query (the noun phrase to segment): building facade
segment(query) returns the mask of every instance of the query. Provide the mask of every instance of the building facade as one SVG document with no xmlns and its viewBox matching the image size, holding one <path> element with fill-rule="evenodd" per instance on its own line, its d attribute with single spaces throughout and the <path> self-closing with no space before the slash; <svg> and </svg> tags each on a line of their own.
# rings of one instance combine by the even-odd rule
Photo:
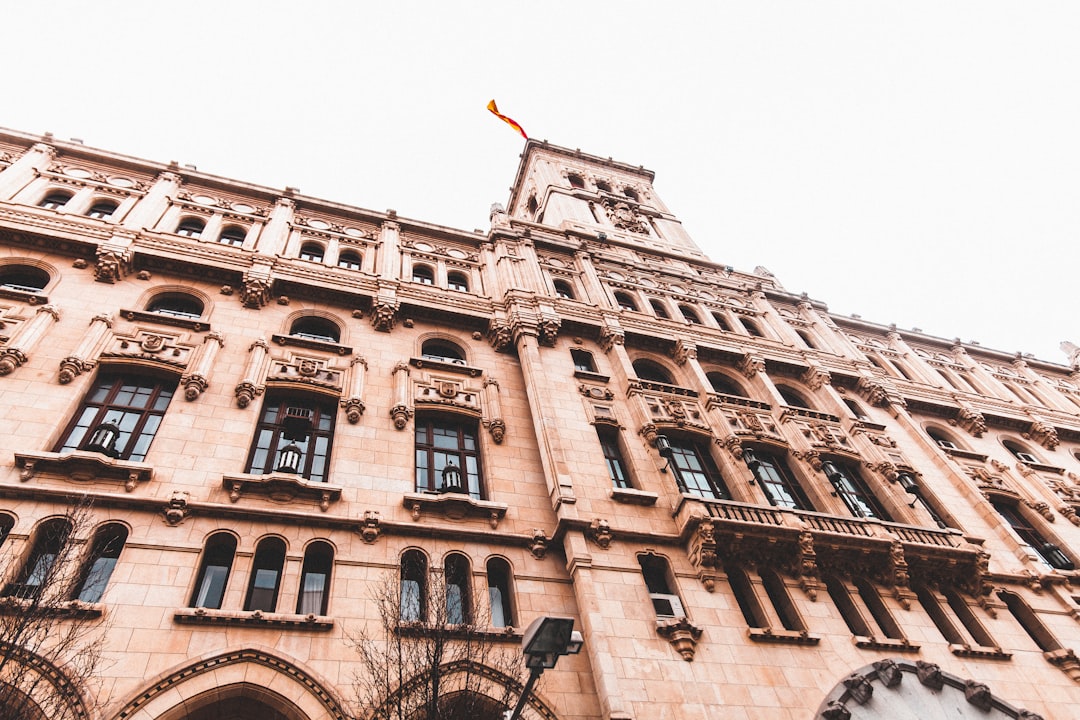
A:
<svg viewBox="0 0 1080 720">
<path fill-rule="evenodd" d="M 3 613 L 17 613 L 57 554 L 49 539 L 76 497 L 87 517 L 71 530 L 93 565 L 54 615 L 58 626 L 82 616 L 106 661 L 84 682 L 66 682 L 63 663 L 43 673 L 73 716 L 97 720 L 316 719 L 360 716 L 353 685 L 360 663 L 349 638 L 378 619 L 370 592 L 388 577 L 401 586 L 401 623 L 424 624 L 426 586 L 436 575 L 457 594 L 446 621 L 459 622 L 476 609 L 499 643 L 515 649 L 528 622 L 543 614 L 571 615 L 585 638 L 583 651 L 559 660 L 525 709 L 525 717 L 554 719 L 1071 718 L 1080 706 L 1080 515 L 1080 356 L 1061 365 L 832 314 L 821 301 L 790 293 L 767 271 L 744 272 L 708 260 L 655 192 L 649 170 L 529 140 L 505 208 L 493 205 L 488 233 L 462 231 L 88 148 L 78 143 L 5 131 L 0 132 L 0 448 Z M 521 680 L 490 671 L 493 681 L 519 690 Z"/>
</svg>

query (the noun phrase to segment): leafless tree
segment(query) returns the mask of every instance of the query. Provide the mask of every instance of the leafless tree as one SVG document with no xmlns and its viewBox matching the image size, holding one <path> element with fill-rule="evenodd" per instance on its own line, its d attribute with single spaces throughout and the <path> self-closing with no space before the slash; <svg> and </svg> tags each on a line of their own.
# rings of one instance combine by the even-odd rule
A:
<svg viewBox="0 0 1080 720">
<path fill-rule="evenodd" d="M 471 602 L 466 584 L 455 581 L 448 582 L 444 570 L 426 573 L 426 561 L 421 568 L 403 565 L 401 572 L 390 572 L 373 588 L 372 597 L 379 619 L 349 636 L 362 665 L 355 678 L 356 697 L 365 720 L 501 720 L 504 711 L 514 706 L 520 692 L 524 663 L 516 636 L 500 628 L 488 628 L 489 614 L 484 604 Z"/>
<path fill-rule="evenodd" d="M 103 623 L 99 606 L 79 599 L 81 595 L 95 596 L 97 587 L 103 588 L 112 565 L 107 561 L 119 553 L 119 548 L 109 546 L 110 538 L 97 537 L 88 543 L 87 535 L 92 521 L 90 504 L 78 498 L 64 506 L 63 512 L 39 524 L 24 549 L 7 542 L 0 548 L 0 576 L 6 581 L 0 591 L 0 720 L 80 720 L 90 716 L 100 699 L 93 685 L 102 661 Z"/>
</svg>

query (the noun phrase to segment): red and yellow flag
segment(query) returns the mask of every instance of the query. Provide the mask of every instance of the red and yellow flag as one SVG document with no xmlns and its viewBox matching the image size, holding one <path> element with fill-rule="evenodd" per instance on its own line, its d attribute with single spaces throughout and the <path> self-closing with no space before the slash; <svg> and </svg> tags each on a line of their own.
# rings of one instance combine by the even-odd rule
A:
<svg viewBox="0 0 1080 720">
<path fill-rule="evenodd" d="M 511 118 L 500 113 L 497 107 L 494 98 L 487 104 L 487 109 L 497 117 L 505 122 L 517 131 L 521 136 L 527 140 L 528 137 L 521 125 Z"/>
</svg>

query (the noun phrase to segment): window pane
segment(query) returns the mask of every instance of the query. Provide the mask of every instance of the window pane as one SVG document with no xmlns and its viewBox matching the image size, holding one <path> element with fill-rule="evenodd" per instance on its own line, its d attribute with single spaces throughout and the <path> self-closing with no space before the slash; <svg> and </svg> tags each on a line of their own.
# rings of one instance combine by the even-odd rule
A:
<svg viewBox="0 0 1080 720">
<path fill-rule="evenodd" d="M 208 565 L 204 571 L 202 581 L 195 602 L 195 607 L 204 607 L 214 609 L 219 609 L 222 603 L 225 586 L 229 571 L 228 566 Z"/>
</svg>

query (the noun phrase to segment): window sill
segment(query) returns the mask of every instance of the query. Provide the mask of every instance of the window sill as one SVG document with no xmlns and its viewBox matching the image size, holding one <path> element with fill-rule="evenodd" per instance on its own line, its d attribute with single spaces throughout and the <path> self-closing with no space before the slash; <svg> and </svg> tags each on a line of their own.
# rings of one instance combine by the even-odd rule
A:
<svg viewBox="0 0 1080 720">
<path fill-rule="evenodd" d="M 499 521 L 506 515 L 508 504 L 474 499 L 467 494 L 457 493 L 434 494 L 430 493 L 406 493 L 403 498 L 403 506 L 410 510 L 414 521 L 419 521 L 422 513 L 441 515 L 454 520 L 466 518 L 487 519 L 493 530 L 497 528 Z"/>
<path fill-rule="evenodd" d="M 457 625 L 453 624 L 438 626 L 423 622 L 399 622 L 394 628 L 395 635 L 406 637 L 432 637 L 436 636 L 457 639 L 480 639 L 491 642 L 499 642 L 520 643 L 523 638 L 523 631 L 510 625 L 503 628 L 474 626 L 466 624 Z"/>
<path fill-rule="evenodd" d="M 596 372 L 583 370 L 575 370 L 574 375 L 575 378 L 580 379 L 589 380 L 594 382 L 607 384 L 610 381 L 610 377 Z"/>
<path fill-rule="evenodd" d="M 0 598 L 0 615 L 22 615 L 28 611 L 54 617 L 81 619 L 91 619 L 101 617 L 104 613 L 104 605 L 100 603 L 89 603 L 77 600 L 72 600 L 52 605 L 39 605 L 35 606 L 32 600 L 11 595 Z"/>
<path fill-rule="evenodd" d="M 748 628 L 748 636 L 752 641 L 757 642 L 775 644 L 785 644 L 813 646 L 819 644 L 820 636 L 810 635 L 807 631 L 775 630 L 768 628 Z"/>
<path fill-rule="evenodd" d="M 174 621 L 183 624 L 250 626 L 304 629 L 327 631 L 333 628 L 335 622 L 330 617 L 311 614 L 305 615 L 286 613 L 272 613 L 260 611 L 234 611 L 200 608 L 191 608 L 174 611 Z"/>
<path fill-rule="evenodd" d="M 627 504 L 645 506 L 651 506 L 655 505 L 658 499 L 657 493 L 629 488 L 613 488 L 611 492 L 611 498 L 616 502 Z"/>
<path fill-rule="evenodd" d="M 959 657 L 964 657 L 997 660 L 1010 660 L 1013 654 L 1002 651 L 1000 647 L 972 646 L 961 644 L 950 644 L 949 648 L 951 652 Z"/>
<path fill-rule="evenodd" d="M 1022 464 L 1034 470 L 1062 475 L 1065 475 L 1065 469 L 1055 466 L 1038 463 L 1019 461 Z"/>
<path fill-rule="evenodd" d="M 223 476 L 222 486 L 229 492 L 230 501 L 234 503 L 238 501 L 242 494 L 251 494 L 262 495 L 273 501 L 281 503 L 290 503 L 299 498 L 318 502 L 320 509 L 325 512 L 331 503 L 340 500 L 341 488 L 324 483 L 307 481 L 296 475 L 276 473 L 278 474 L 257 475 L 253 474 Z"/>
<path fill-rule="evenodd" d="M 150 481 L 153 471 L 152 466 L 143 463 L 114 459 L 100 453 L 84 451 L 73 451 L 65 453 L 39 452 L 15 453 L 15 463 L 21 469 L 20 480 L 24 483 L 42 472 L 64 476 L 74 481 L 83 482 L 100 480 L 122 482 L 126 491 L 130 492 L 134 490 L 138 483 Z"/>
<path fill-rule="evenodd" d="M 471 377 L 478 377 L 483 373 L 482 369 L 466 365 L 463 363 L 458 363 L 427 358 L 412 357 L 408 363 L 413 366 L 421 369 L 428 368 L 444 372 L 449 372 L 467 375 Z"/>
<path fill-rule="evenodd" d="M 43 305 L 48 304 L 49 300 L 48 296 L 40 292 L 17 290 L 13 288 L 0 288 L 0 297 L 18 300 L 26 302 L 32 305 Z"/>
<path fill-rule="evenodd" d="M 984 454 L 957 448 L 941 448 L 945 453 L 953 457 L 969 459 L 985 462 L 987 461 L 988 456 Z"/>
<path fill-rule="evenodd" d="M 148 322 L 173 326 L 203 332 L 210 330 L 210 325 L 200 319 L 186 318 L 158 313 L 134 310 L 120 309 L 121 316 L 130 321 Z"/>
<path fill-rule="evenodd" d="M 273 342 L 283 346 L 292 346 L 299 347 L 311 350 L 323 351 L 344 356 L 353 354 L 353 348 L 334 342 L 310 339 L 289 335 L 273 334 L 271 337 Z"/>
<path fill-rule="evenodd" d="M 912 644 L 905 639 L 878 638 L 865 636 L 860 636 L 856 635 L 853 639 L 856 646 L 860 648 L 867 649 L 884 650 L 894 652 L 901 652 L 916 653 L 920 651 L 920 646 Z"/>
</svg>

